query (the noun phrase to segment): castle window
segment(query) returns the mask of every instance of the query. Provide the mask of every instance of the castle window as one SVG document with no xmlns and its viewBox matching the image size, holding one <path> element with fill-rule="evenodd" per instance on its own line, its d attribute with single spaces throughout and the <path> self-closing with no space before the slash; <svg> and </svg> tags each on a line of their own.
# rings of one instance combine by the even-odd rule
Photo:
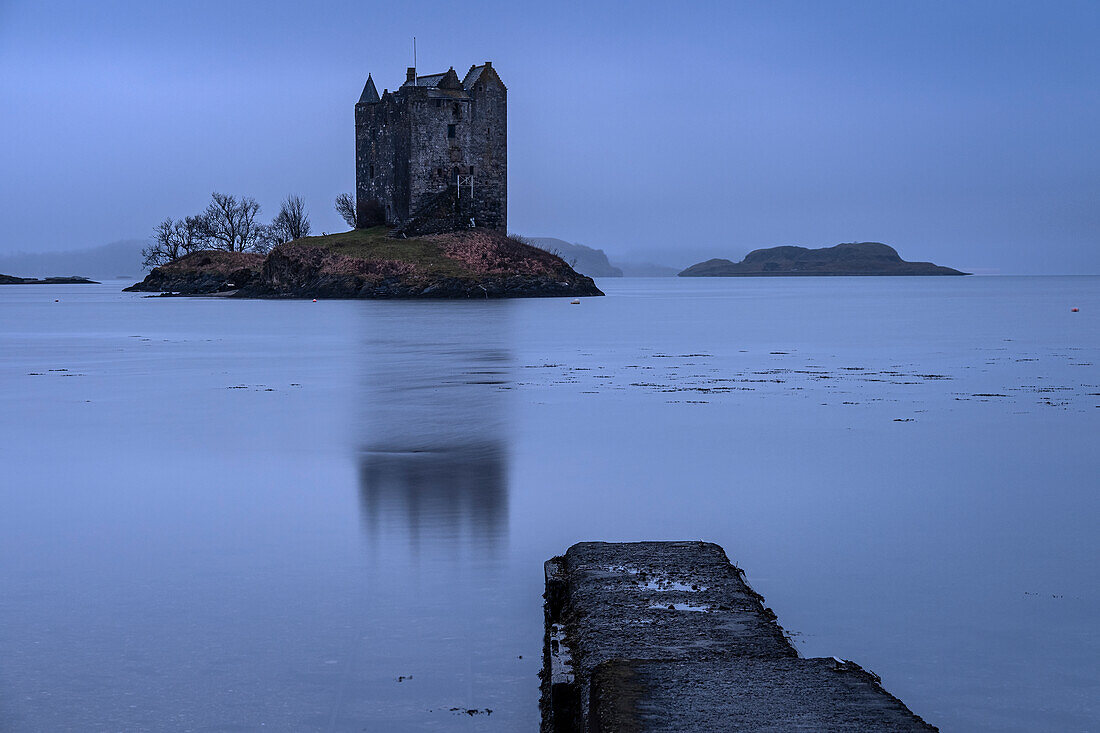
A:
<svg viewBox="0 0 1100 733">
<path fill-rule="evenodd" d="M 435 99 L 434 102 L 436 108 L 440 108 L 441 106 L 441 100 L 439 99 Z"/>
<path fill-rule="evenodd" d="M 449 138 L 453 138 L 452 139 L 456 137 L 456 124 L 449 124 L 447 133 Z"/>
<path fill-rule="evenodd" d="M 456 165 L 453 169 L 452 173 L 452 177 L 457 178 L 459 174 L 459 169 Z"/>
<path fill-rule="evenodd" d="M 469 168 L 469 172 L 471 175 L 474 174 L 475 170 L 473 165 L 470 165 Z"/>
<path fill-rule="evenodd" d="M 369 179 L 373 179 L 375 175 L 374 169 L 374 165 L 370 163 L 369 170 Z"/>
</svg>

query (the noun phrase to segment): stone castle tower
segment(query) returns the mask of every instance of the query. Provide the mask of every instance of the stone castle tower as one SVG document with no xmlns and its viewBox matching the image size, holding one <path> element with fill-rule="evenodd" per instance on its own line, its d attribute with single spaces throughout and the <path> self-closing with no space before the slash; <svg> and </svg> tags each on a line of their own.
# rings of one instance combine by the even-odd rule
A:
<svg viewBox="0 0 1100 733">
<path fill-rule="evenodd" d="M 507 232 L 507 90 L 489 61 L 471 68 L 460 81 L 453 67 L 444 73 L 419 76 L 409 67 L 405 83 L 396 92 L 384 91 L 380 97 L 370 75 L 355 109 L 356 143 L 356 212 L 358 228 L 384 223 L 405 234 L 439 233 L 477 226 Z"/>
</svg>

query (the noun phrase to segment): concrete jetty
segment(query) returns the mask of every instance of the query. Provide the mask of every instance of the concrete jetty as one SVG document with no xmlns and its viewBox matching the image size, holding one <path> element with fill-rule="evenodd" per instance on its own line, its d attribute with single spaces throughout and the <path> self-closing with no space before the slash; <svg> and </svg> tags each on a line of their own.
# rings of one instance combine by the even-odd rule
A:
<svg viewBox="0 0 1100 733">
<path fill-rule="evenodd" d="M 544 666 L 542 674 L 542 733 L 631 733 L 697 731 L 936 731 L 880 686 L 878 677 L 851 662 L 835 658 L 801 659 L 761 597 L 745 582 L 743 571 L 731 564 L 720 545 L 702 542 L 655 542 L 623 543 L 584 542 L 546 563 Z"/>
</svg>

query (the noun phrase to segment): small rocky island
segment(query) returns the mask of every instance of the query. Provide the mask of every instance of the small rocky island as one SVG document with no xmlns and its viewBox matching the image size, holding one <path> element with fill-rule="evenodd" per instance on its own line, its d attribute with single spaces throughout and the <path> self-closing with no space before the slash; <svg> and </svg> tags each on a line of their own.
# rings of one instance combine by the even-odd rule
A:
<svg viewBox="0 0 1100 733">
<path fill-rule="evenodd" d="M 906 262 L 890 245 L 874 242 L 840 244 L 827 248 L 811 249 L 795 246 L 782 246 L 751 251 L 739 264 L 726 259 L 713 259 L 693 265 L 678 274 L 682 277 L 783 276 L 857 276 L 872 275 L 887 276 L 964 275 L 968 274 L 954 269 L 925 262 Z"/>
<path fill-rule="evenodd" d="M 29 278 L 0 274 L 0 285 L 36 284 L 40 285 L 45 284 L 51 285 L 58 284 L 99 284 L 98 282 L 85 277 L 77 276 L 58 276 L 42 278 Z"/>
<path fill-rule="evenodd" d="M 245 298 L 485 298 L 603 295 L 591 278 L 578 274 L 559 257 L 493 230 L 475 229 L 409 238 L 394 238 L 386 227 L 381 226 L 316 237 L 306 237 L 274 247 L 268 255 L 214 250 L 197 251 L 153 269 L 145 280 L 125 289 L 129 291 L 201 295 L 219 294 Z"/>
</svg>

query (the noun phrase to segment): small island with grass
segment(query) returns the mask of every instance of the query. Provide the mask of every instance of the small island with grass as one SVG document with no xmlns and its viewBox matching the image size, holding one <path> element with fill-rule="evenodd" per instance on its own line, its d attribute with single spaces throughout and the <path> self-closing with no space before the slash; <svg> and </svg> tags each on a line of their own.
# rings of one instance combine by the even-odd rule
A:
<svg viewBox="0 0 1100 733">
<path fill-rule="evenodd" d="M 795 246 L 782 246 L 755 250 L 746 255 L 741 262 L 735 263 L 727 259 L 713 259 L 693 265 L 678 274 L 682 277 L 792 276 L 892 276 L 964 275 L 968 273 L 926 262 L 910 262 L 903 260 L 895 249 L 885 244 L 874 242 L 841 243 L 832 247 L 813 249 Z"/>
<path fill-rule="evenodd" d="M 324 236 L 306 237 L 275 246 L 266 256 L 257 253 L 198 250 L 153 269 L 143 282 L 130 286 L 127 291 L 262 298 L 487 298 L 603 295 L 590 278 L 576 273 L 560 257 L 495 231 L 475 229 L 419 237 L 393 238 L 386 227 L 380 226 Z"/>
</svg>

